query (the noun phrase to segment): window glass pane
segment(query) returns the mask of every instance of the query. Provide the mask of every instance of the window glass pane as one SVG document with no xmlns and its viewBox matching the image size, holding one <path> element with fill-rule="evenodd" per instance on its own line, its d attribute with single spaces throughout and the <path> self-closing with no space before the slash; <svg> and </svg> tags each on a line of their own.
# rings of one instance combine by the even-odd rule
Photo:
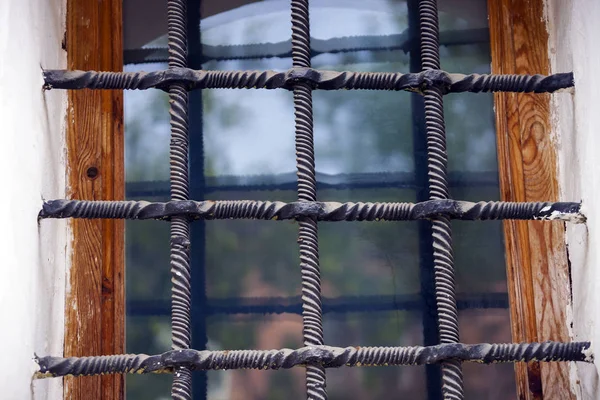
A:
<svg viewBox="0 0 600 400">
<path fill-rule="evenodd" d="M 408 24 L 406 1 L 374 0 L 367 2 L 356 0 L 343 1 L 339 0 L 316 0 L 310 2 L 311 30 L 311 37 L 320 40 L 329 40 L 355 36 L 366 36 L 403 34 Z M 345 23 L 333 24 L 332 19 L 343 21 Z"/>
<path fill-rule="evenodd" d="M 292 173 L 287 180 L 291 182 L 295 181 L 294 121 L 292 93 L 285 91 L 215 89 L 217 90 L 204 90 L 202 98 L 204 110 L 203 128 L 205 151 L 205 175 L 214 178 L 214 184 L 231 184 L 236 181 L 241 183 L 244 176 L 255 176 L 256 183 L 267 183 L 273 175 L 280 175 L 284 173 Z M 260 199 L 266 200 L 269 193 L 261 193 Z"/>
<path fill-rule="evenodd" d="M 169 197 L 169 160 L 170 124 L 168 94 L 160 90 L 129 90 L 124 92 L 125 151 L 126 196 L 131 199 L 137 198 L 142 199 L 150 197 L 156 197 L 155 201 L 166 201 Z M 155 63 L 151 64 L 125 65 L 124 72 L 144 71 L 151 72 L 165 69 L 167 65 L 163 63 Z M 162 181 L 163 185 L 159 186 Z"/>
<path fill-rule="evenodd" d="M 288 313 L 280 314 L 266 314 L 259 310 L 255 313 L 244 314 L 215 315 L 207 320 L 209 344 L 209 349 L 214 350 L 239 349 L 262 349 L 295 348 L 302 347 L 302 319 L 300 315 Z M 208 398 L 233 400 L 258 399 L 276 400 L 281 399 L 300 400 L 305 398 L 305 372 L 300 368 L 276 370 L 244 370 L 212 371 L 208 372 Z M 264 305 L 273 306 L 276 302 L 266 301 Z M 261 285 L 256 283 L 255 288 Z M 214 301 L 218 304 L 219 300 Z"/>
<path fill-rule="evenodd" d="M 431 238 L 427 222 L 323 222 L 318 225 L 326 344 L 341 346 L 387 346 L 432 344 L 436 341 Z M 289 221 L 211 221 L 194 223 L 192 253 L 195 349 L 203 345 L 198 338 L 206 333 L 208 349 L 264 349 L 301 346 L 301 291 L 296 223 Z M 315 156 L 319 201 L 364 201 L 413 202 L 426 200 L 426 178 L 417 168 L 426 168 L 423 108 L 416 95 L 404 92 L 364 91 L 313 91 Z M 246 199 L 296 201 L 293 96 L 286 90 L 209 90 L 193 93 L 191 104 L 192 197 L 216 200 Z M 329 70 L 408 72 L 415 69 L 416 45 L 408 36 L 410 21 L 407 2 L 399 0 L 315 0 L 310 3 L 313 68 Z M 203 1 L 202 49 L 191 49 L 192 54 L 202 53 L 202 68 L 218 70 L 284 70 L 291 67 L 291 31 L 289 1 L 239 2 Z M 505 262 L 501 222 L 452 222 L 461 340 L 468 343 L 510 341 L 510 324 L 507 306 Z M 166 222 L 127 222 L 127 352 L 161 353 L 170 347 L 169 318 L 170 309 L 169 226 Z M 453 94 L 445 97 L 450 192 L 453 198 L 475 201 L 499 199 L 498 176 L 492 94 Z M 127 198 L 165 202 L 169 197 L 169 120 L 167 95 L 159 90 L 125 92 Z M 489 73 L 490 57 L 486 2 L 475 0 L 440 0 L 440 31 L 442 68 L 453 73 Z M 435 398 L 440 391 L 437 366 L 340 369 L 327 370 L 329 399 Z M 305 398 L 304 370 L 280 371 L 208 371 L 208 400 Z M 464 365 L 466 398 L 492 398 L 515 398 L 513 365 L 480 366 Z M 128 377 L 128 399 L 160 399 L 169 397 L 170 377 Z M 159 47 L 148 54 L 165 61 L 166 32 L 157 24 L 151 39 L 130 48 Z M 126 70 L 155 70 L 167 68 L 165 63 L 127 65 Z M 196 389 L 195 400 L 205 397 Z M 205 186 L 198 185 L 203 174 Z"/>
<path fill-rule="evenodd" d="M 224 61 L 223 63 L 210 65 L 214 69 L 240 69 L 239 59 L 245 59 L 259 63 L 254 65 L 260 69 L 265 69 L 266 64 L 261 64 L 261 59 L 271 58 L 270 62 L 271 68 L 286 69 L 292 66 L 289 56 L 291 49 L 290 33 L 291 29 L 289 0 L 270 0 L 266 1 L 246 0 L 223 1 L 212 0 L 195 2 L 201 6 L 202 22 L 201 26 L 202 58 L 205 63 Z M 167 46 L 167 10 L 165 1 L 129 0 L 124 3 L 124 31 L 125 63 L 140 63 L 156 61 L 166 61 L 168 57 Z M 195 3 L 190 0 L 190 8 Z"/>
<path fill-rule="evenodd" d="M 517 399 L 514 373 L 514 364 L 509 363 L 489 364 L 463 363 L 463 375 L 465 386 L 465 398 L 484 399 Z M 470 327 L 461 331 L 461 341 L 465 343 L 506 343 L 511 342 L 510 321 L 509 316 L 505 309 L 494 308 L 496 309 L 476 309 L 464 310 L 460 312 L 459 321 L 461 327 Z"/>
<path fill-rule="evenodd" d="M 212 298 L 241 298 L 245 297 L 260 298 L 291 296 L 300 295 L 300 272 L 298 266 L 298 250 L 294 247 L 297 237 L 297 224 L 290 222 L 239 220 L 212 221 L 206 224 L 206 259 L 205 266 L 207 295 Z M 275 245 L 266 249 L 265 244 Z"/>
<path fill-rule="evenodd" d="M 170 233 L 169 224 L 162 221 L 126 221 L 126 292 L 128 301 L 136 303 L 141 300 L 149 301 L 166 300 L 170 299 L 171 293 L 171 280 L 169 260 L 169 249 Z"/>
<path fill-rule="evenodd" d="M 126 353 L 145 354 L 158 354 L 170 349 L 171 341 L 170 310 L 166 309 L 167 313 L 162 315 L 148 315 L 140 316 L 132 315 L 129 309 L 126 322 Z M 171 375 L 153 374 L 143 375 L 131 374 L 126 376 L 127 400 L 140 399 L 167 400 L 171 398 L 170 394 L 172 379 Z"/>
<path fill-rule="evenodd" d="M 493 104 L 493 97 L 492 93 L 466 94 L 451 94 L 444 97 L 444 106 L 447 140 L 447 147 L 449 156 L 448 169 L 452 172 L 468 172 L 477 174 L 495 172 L 497 176 L 498 169 Z M 473 46 L 469 49 L 475 53 L 472 57 L 467 58 L 457 57 L 455 66 L 450 71 L 471 71 L 475 73 L 486 74 L 490 72 L 489 48 L 484 54 L 482 46 Z"/>
<path fill-rule="evenodd" d="M 385 175 L 396 172 L 409 172 L 414 170 L 412 134 L 411 123 L 410 95 L 406 93 L 375 91 L 317 91 L 313 93 L 315 112 L 315 138 L 316 168 L 324 173 L 333 174 L 356 173 L 381 173 Z M 373 175 L 370 180 L 377 181 L 379 176 Z"/>
<path fill-rule="evenodd" d="M 335 305 L 334 312 L 325 312 L 324 319 L 325 342 L 330 345 L 343 347 L 350 346 L 411 346 L 423 344 L 421 325 L 420 300 L 418 295 L 408 295 L 374 295 L 340 296 Z M 402 366 L 400 367 L 377 367 L 329 369 L 326 371 L 329 399 L 383 399 L 396 398 L 427 399 L 427 392 L 424 366 Z M 363 309 L 359 312 L 354 312 L 359 306 Z M 369 286 L 370 282 L 365 282 L 364 286 Z M 368 271 L 361 276 L 368 276 Z M 325 306 L 324 311 L 331 309 Z"/>
</svg>

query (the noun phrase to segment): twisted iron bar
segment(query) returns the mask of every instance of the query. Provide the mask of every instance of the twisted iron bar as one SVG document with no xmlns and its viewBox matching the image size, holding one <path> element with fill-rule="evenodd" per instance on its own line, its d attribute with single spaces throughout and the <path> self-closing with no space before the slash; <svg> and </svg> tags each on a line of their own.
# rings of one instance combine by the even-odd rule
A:
<svg viewBox="0 0 600 400">
<path fill-rule="evenodd" d="M 161 71 L 149 72 L 112 72 L 49 70 L 44 70 L 45 89 L 113 89 L 144 90 L 152 88 L 167 90 L 171 85 L 178 84 L 185 86 L 189 90 L 208 88 L 252 89 L 285 89 L 292 90 L 298 82 L 304 82 L 313 89 L 326 90 L 403 90 L 423 93 L 425 89 L 437 87 L 442 94 L 468 92 L 520 92 L 549 93 L 573 87 L 574 83 L 573 73 L 561 73 L 547 76 L 541 75 L 514 75 L 460 74 L 450 73 L 437 69 L 430 69 L 417 73 L 323 71 L 304 66 L 296 65 L 286 72 L 265 71 L 218 71 L 194 70 L 176 67 Z"/>
<path fill-rule="evenodd" d="M 472 202 L 446 199 L 413 203 L 328 202 L 300 201 L 292 203 L 250 200 L 218 201 L 195 201 L 189 200 L 151 203 L 144 201 L 105 201 L 53 200 L 45 202 L 39 215 L 41 219 L 58 218 L 168 220 L 178 217 L 209 220 L 222 219 L 298 220 L 313 219 L 320 221 L 400 221 L 428 219 L 443 216 L 453 219 L 468 220 L 500 220 L 504 219 L 553 221 L 557 220 L 579 223 L 585 222 L 585 217 L 580 211 L 581 204 L 570 202 L 532 202 L 528 203 L 508 202 Z"/>
<path fill-rule="evenodd" d="M 432 225 L 435 295 L 438 314 L 438 327 L 440 343 L 445 344 L 459 343 L 458 311 L 456 301 L 451 228 L 449 218 L 445 215 L 434 217 Z M 427 140 L 429 194 L 430 200 L 444 200 L 449 198 L 447 178 L 447 157 L 443 102 L 443 93 L 440 86 L 433 85 L 424 89 L 425 121 Z M 421 41 L 421 51 L 422 69 L 436 71 L 440 69 L 438 12 L 437 7 L 437 0 L 419 0 L 419 18 Z M 445 400 L 464 400 L 462 368 L 459 360 L 447 360 L 442 363 L 442 392 Z"/>
<path fill-rule="evenodd" d="M 305 346 L 320 346 L 324 344 L 322 317 L 321 282 L 319 263 L 317 222 L 315 216 L 307 216 L 299 220 L 298 244 L 299 243 L 302 295 L 303 338 Z M 292 74 L 295 122 L 295 143 L 297 166 L 299 204 L 311 204 L 317 200 L 316 178 L 314 154 L 312 96 L 310 82 Z M 291 0 L 292 46 L 292 59 L 293 67 L 299 69 L 294 71 L 311 71 L 309 8 L 308 0 Z M 319 365 L 307 365 L 306 376 L 307 400 L 327 400 L 325 369 Z"/>
<path fill-rule="evenodd" d="M 191 345 L 191 306 L 190 223 L 186 215 L 178 215 L 171 218 L 170 264 L 171 268 L 172 292 L 172 350 L 188 349 Z M 188 91 L 183 82 L 175 82 L 168 87 L 170 108 L 171 139 L 170 146 L 170 169 L 171 199 L 175 201 L 185 201 L 189 199 L 189 172 L 188 168 L 189 154 L 189 142 Z M 187 68 L 186 0 L 167 0 L 167 7 L 169 68 Z M 174 372 L 171 395 L 174 400 L 192 400 L 192 376 L 190 370 L 182 366 Z"/>
<path fill-rule="evenodd" d="M 64 358 L 58 357 L 47 357 L 35 358 L 40 369 L 34 374 L 37 379 L 65 376 L 85 376 L 101 374 L 122 374 L 171 373 L 182 369 L 203 370 L 254 369 L 287 369 L 297 366 L 317 366 L 324 368 L 414 365 L 432 364 L 452 360 L 456 360 L 489 364 L 494 363 L 543 361 L 547 362 L 574 361 L 593 363 L 594 357 L 590 348 L 590 342 L 545 342 L 543 343 L 497 344 L 447 344 L 425 347 L 351 347 L 309 346 L 293 350 L 289 349 L 270 350 L 200 351 L 191 349 L 170 351 L 162 354 L 149 356 L 145 354 Z"/>
</svg>

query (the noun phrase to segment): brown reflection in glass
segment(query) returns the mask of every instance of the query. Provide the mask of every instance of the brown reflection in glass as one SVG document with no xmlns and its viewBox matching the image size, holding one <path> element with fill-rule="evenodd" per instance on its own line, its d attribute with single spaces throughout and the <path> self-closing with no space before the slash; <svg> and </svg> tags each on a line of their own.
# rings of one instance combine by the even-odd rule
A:
<svg viewBox="0 0 600 400">
<path fill-rule="evenodd" d="M 406 399 L 415 400 L 427 400 L 427 390 L 425 376 L 425 368 L 421 366 L 403 366 L 401 367 L 362 367 L 356 368 L 344 367 L 337 369 L 330 369 L 326 370 L 328 389 L 328 400 L 402 400 Z"/>
<path fill-rule="evenodd" d="M 208 319 L 207 324 L 208 328 L 209 346 L 210 350 L 225 349 L 261 349 L 294 348 L 302 347 L 302 319 L 300 315 L 285 314 L 277 315 L 262 315 L 253 314 L 245 315 L 214 316 Z M 287 370 L 248 370 L 212 371 L 208 373 L 208 381 L 209 399 L 252 400 L 301 399 L 305 398 L 305 372 L 303 368 L 294 368 Z M 262 291 L 260 295 L 271 295 L 275 293 Z"/>
<path fill-rule="evenodd" d="M 516 398 L 516 389 L 513 363 L 484 365 L 472 363 L 463 363 L 463 372 L 465 387 L 465 398 L 501 400 L 512 400 Z M 510 317 L 507 309 L 496 309 L 480 310 L 472 309 L 459 312 L 459 322 L 461 329 L 461 343 L 506 343 L 511 342 L 511 332 Z"/>
</svg>

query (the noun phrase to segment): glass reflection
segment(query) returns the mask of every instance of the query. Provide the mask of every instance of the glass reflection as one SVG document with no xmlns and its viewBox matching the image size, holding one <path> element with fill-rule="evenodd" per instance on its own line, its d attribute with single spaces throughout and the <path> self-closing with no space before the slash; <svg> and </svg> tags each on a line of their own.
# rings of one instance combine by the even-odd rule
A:
<svg viewBox="0 0 600 400">
<path fill-rule="evenodd" d="M 341 346 L 374 345 L 390 346 L 423 344 L 434 296 L 424 289 L 422 278 L 431 267 L 428 243 L 421 237 L 418 223 L 320 223 L 319 240 L 326 344 Z M 204 240 L 193 243 L 193 275 L 204 277 L 205 299 L 195 306 L 195 322 L 205 329 L 208 349 L 263 349 L 302 346 L 299 264 L 295 222 L 247 221 L 210 221 L 199 224 Z M 313 93 L 316 166 L 320 201 L 418 201 L 418 193 L 427 186 L 415 172 L 421 120 L 410 93 L 367 91 L 317 91 Z M 202 172 L 196 163 L 191 177 L 206 176 L 202 197 L 215 200 L 248 199 L 290 201 L 296 200 L 293 98 L 285 90 L 203 90 L 191 103 L 192 118 L 202 114 L 202 124 L 193 126 L 192 157 L 204 157 Z M 311 31 L 314 69 L 368 71 L 409 71 L 416 49 L 408 37 L 409 15 L 407 2 L 398 0 L 311 0 Z M 204 1 L 208 16 L 202 20 L 202 68 L 218 70 L 284 70 L 291 67 L 289 1 L 239 1 L 232 10 L 225 10 L 224 2 Z M 168 223 L 127 222 L 127 352 L 159 353 L 170 348 Z M 453 222 L 457 289 L 459 294 L 462 341 L 467 342 L 510 342 L 509 312 L 498 301 L 489 309 L 474 309 L 476 296 L 507 293 L 501 223 Z M 488 94 L 461 94 L 445 96 L 445 105 L 451 193 L 454 198 L 468 200 L 499 199 L 492 96 Z M 125 92 L 127 197 L 163 202 L 169 198 L 169 131 L 168 96 L 159 90 Z M 471 0 L 440 0 L 440 14 L 442 67 L 448 71 L 486 73 L 490 64 L 486 2 Z M 440 386 L 425 367 L 345 368 L 327 371 L 329 399 L 433 399 Z M 205 398 L 196 385 L 195 398 L 211 400 L 305 398 L 303 369 L 284 371 L 209 371 Z M 516 397 L 512 365 L 464 366 L 466 397 L 508 399 Z M 171 377 L 127 377 L 128 399 L 168 399 Z M 127 71 L 165 69 L 166 63 L 126 65 Z M 165 32 L 158 32 L 146 48 L 166 46 Z M 203 154 L 198 153 L 198 137 L 203 143 Z M 201 348 L 196 330 L 194 348 Z"/>
</svg>

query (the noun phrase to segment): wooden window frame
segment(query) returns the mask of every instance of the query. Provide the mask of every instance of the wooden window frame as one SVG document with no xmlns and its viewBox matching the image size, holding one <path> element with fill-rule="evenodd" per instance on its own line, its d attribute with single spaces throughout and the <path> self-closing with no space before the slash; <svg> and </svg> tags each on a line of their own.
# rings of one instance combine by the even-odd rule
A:
<svg viewBox="0 0 600 400">
<path fill-rule="evenodd" d="M 561 223 L 544 224 L 539 221 L 514 221 L 506 220 L 504 224 L 508 288 L 513 342 L 570 341 L 566 312 L 570 305 L 570 275 L 565 238 L 565 226 Z M 495 109 L 501 197 L 502 201 L 559 201 L 559 189 L 557 151 L 550 120 L 550 94 L 495 93 Z M 492 74 L 550 74 L 548 34 L 544 14 L 543 0 L 488 0 L 492 62 Z M 575 395 L 571 392 L 568 363 L 515 363 L 518 399 L 575 399 Z"/>
<path fill-rule="evenodd" d="M 65 357 L 124 353 L 125 343 L 124 224 L 122 220 L 75 220 L 71 222 L 73 235 L 72 256 L 65 312 Z M 570 341 L 565 313 L 570 305 L 570 282 L 563 224 L 532 221 L 504 221 L 507 273 L 513 342 Z M 505 201 L 559 201 L 559 191 L 556 148 L 550 122 L 550 94 L 496 93 L 495 106 L 501 197 Z M 69 197 L 82 200 L 124 199 L 124 152 L 123 95 L 121 91 L 79 90 L 68 93 L 67 148 Z M 488 8 L 493 74 L 548 74 L 550 69 L 548 53 L 548 36 L 544 19 L 543 0 L 488 0 Z M 65 42 L 69 69 L 119 71 L 123 68 L 122 0 L 84 1 L 68 0 Z M 576 398 L 570 389 L 568 363 L 515 363 L 518 399 Z M 98 377 L 64 378 L 64 398 L 76 400 L 124 400 L 124 377 L 119 374 Z"/>
<path fill-rule="evenodd" d="M 73 236 L 70 272 L 68 276 L 65 320 L 64 357 L 123 354 L 125 342 L 124 220 L 95 220 L 73 219 L 71 223 Z M 67 128 L 66 132 L 69 198 L 81 200 L 97 200 L 124 199 L 124 152 L 123 91 L 93 90 L 69 90 L 68 95 Z M 66 32 L 63 46 L 67 51 L 67 69 L 121 71 L 123 67 L 122 16 L 122 0 L 67 0 Z M 120 375 L 108 375 L 98 377 L 64 378 L 64 398 L 76 400 L 118 400 L 124 398 L 124 377 Z"/>
</svg>

